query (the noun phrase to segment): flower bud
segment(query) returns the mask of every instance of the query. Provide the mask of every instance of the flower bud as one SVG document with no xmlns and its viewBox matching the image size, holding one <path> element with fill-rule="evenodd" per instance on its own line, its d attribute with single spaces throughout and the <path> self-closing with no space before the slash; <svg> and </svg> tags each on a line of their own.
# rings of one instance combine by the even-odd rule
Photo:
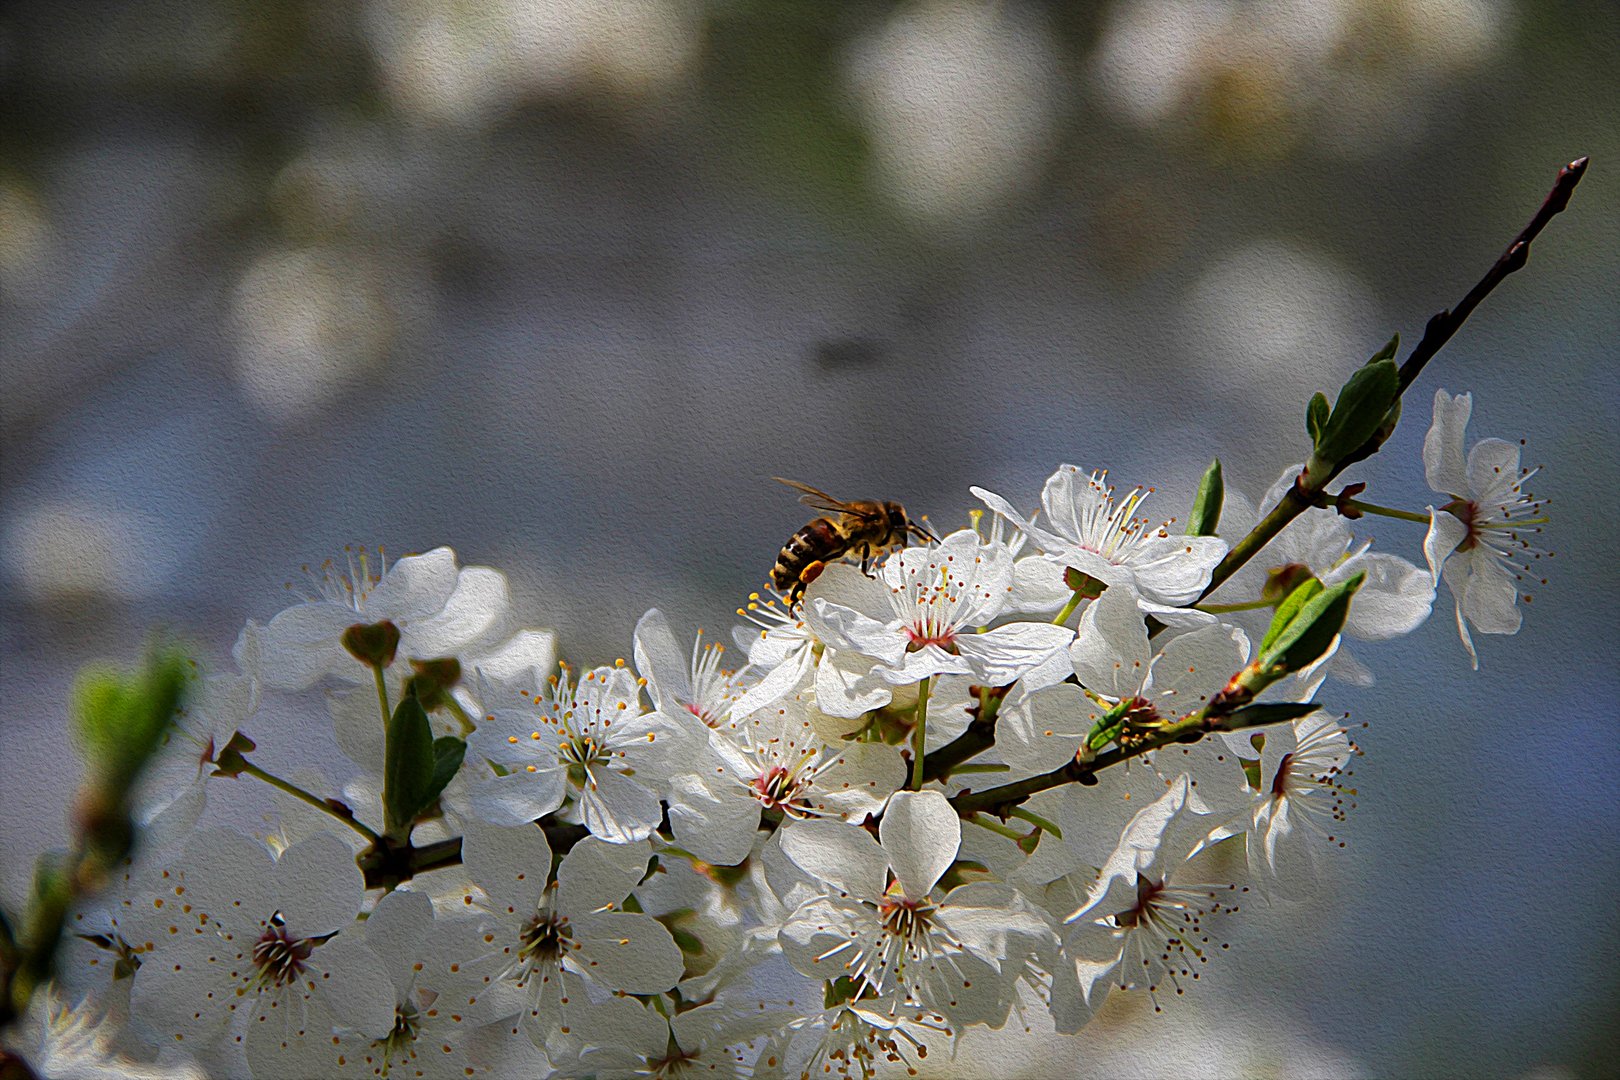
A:
<svg viewBox="0 0 1620 1080">
<path fill-rule="evenodd" d="M 349 627 L 342 634 L 342 647 L 358 660 L 368 666 L 379 669 L 389 667 L 394 660 L 400 639 L 400 630 L 390 621 L 384 620 L 373 624 L 356 624 Z"/>
</svg>

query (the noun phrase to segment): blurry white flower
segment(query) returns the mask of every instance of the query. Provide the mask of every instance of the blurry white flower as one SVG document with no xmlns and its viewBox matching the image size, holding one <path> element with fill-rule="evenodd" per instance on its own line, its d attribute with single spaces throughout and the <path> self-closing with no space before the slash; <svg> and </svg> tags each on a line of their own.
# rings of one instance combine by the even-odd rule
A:
<svg viewBox="0 0 1620 1080">
<path fill-rule="evenodd" d="M 135 975 L 132 1011 L 171 1041 L 199 1055 L 241 1020 L 237 1035 L 244 1039 L 248 1060 L 261 1075 L 276 1075 L 274 1063 L 290 1045 L 305 1038 L 329 1038 L 333 1017 L 375 1037 L 386 1035 L 394 1018 L 392 995 L 382 963 L 351 934 L 364 897 L 363 879 L 348 845 L 328 832 L 293 845 L 276 860 L 260 842 L 224 831 L 206 830 L 192 836 L 179 861 L 185 877 L 150 900 L 167 916 Z"/>
<path fill-rule="evenodd" d="M 278 614 L 261 630 L 259 679 L 264 685 L 277 689 L 301 690 L 330 675 L 351 682 L 371 682 L 373 672 L 345 649 L 342 638 L 349 626 L 391 622 L 400 632 L 397 654 L 400 659 L 433 659 L 453 657 L 497 628 L 506 615 L 508 600 L 505 576 L 487 567 L 457 568 L 454 550 L 444 546 L 423 554 L 404 557 L 387 566 L 382 552 L 369 553 L 363 548 L 347 554 L 343 567 L 328 561 L 315 571 L 307 571 L 317 595 Z"/>
<path fill-rule="evenodd" d="M 493 706 L 469 739 L 468 756 L 500 765 L 504 774 L 485 775 L 471 787 L 471 809 L 486 821 L 507 826 L 530 822 L 557 809 L 570 794 L 576 800 L 578 817 L 593 834 L 614 842 L 645 841 L 662 817 L 661 796 L 670 774 L 682 768 L 683 750 L 700 744 L 682 722 L 658 712 L 641 712 L 638 680 L 623 667 L 601 667 L 585 672 L 575 684 L 567 667 L 550 681 L 543 694 L 533 699 L 522 698 L 509 707 Z"/>
<path fill-rule="evenodd" d="M 198 680 L 183 710 L 165 734 L 162 744 L 139 777 L 135 798 L 136 818 L 144 827 L 143 844 L 154 851 L 184 838 L 195 826 L 206 804 L 207 780 L 215 755 L 257 710 L 260 687 L 252 675 L 222 674 Z M 257 650 L 258 627 L 250 624 L 238 646 L 250 656 Z"/>
<path fill-rule="evenodd" d="M 933 226 L 958 226 L 1006 201 L 1044 162 L 1056 121 L 1055 93 L 1058 63 L 1047 30 L 1021 9 L 946 0 L 907 5 L 852 50 L 847 71 L 871 133 L 876 168 L 885 189 L 904 211 Z"/>
<path fill-rule="evenodd" d="M 1452 396 L 1442 389 L 1436 391 L 1433 421 L 1424 442 L 1425 473 L 1431 490 L 1451 496 L 1451 501 L 1438 508 L 1430 506 L 1431 524 L 1423 546 L 1435 584 L 1443 577 L 1455 599 L 1457 630 L 1476 670 L 1479 662 L 1468 627 L 1491 634 L 1515 634 L 1523 619 L 1517 607 L 1519 583 L 1527 577 L 1546 583 L 1530 565 L 1547 554 L 1525 537 L 1541 533 L 1546 503 L 1524 491 L 1522 486 L 1538 469 L 1520 469 L 1520 447 L 1494 437 L 1478 441 L 1464 460 L 1465 435 L 1472 404 L 1470 393 Z"/>
<path fill-rule="evenodd" d="M 0 1047 L 0 1057 L 9 1057 L 8 1051 L 16 1051 L 34 1075 L 45 1080 L 206 1080 L 206 1074 L 194 1061 L 168 1047 L 156 1062 L 138 1063 L 120 1055 L 114 1044 L 119 1029 L 87 999 L 74 1004 L 65 1003 L 53 986 L 35 995 L 28 1010 Z"/>
</svg>

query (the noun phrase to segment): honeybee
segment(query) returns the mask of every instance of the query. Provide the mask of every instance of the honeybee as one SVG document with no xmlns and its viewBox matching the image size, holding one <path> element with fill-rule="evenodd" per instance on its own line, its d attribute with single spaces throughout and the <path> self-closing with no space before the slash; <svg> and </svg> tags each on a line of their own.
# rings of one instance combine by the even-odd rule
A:
<svg viewBox="0 0 1620 1080">
<path fill-rule="evenodd" d="M 787 592 L 789 607 L 799 604 L 808 585 L 818 577 L 828 562 L 859 552 L 862 573 L 868 573 L 873 559 L 891 546 L 905 547 L 911 537 L 937 541 L 937 537 L 923 525 L 910 519 L 899 502 L 872 500 L 843 501 L 813 487 L 779 477 L 772 478 L 800 492 L 802 504 L 831 515 L 817 517 L 795 532 L 782 547 L 772 572 L 772 583 L 777 590 Z"/>
</svg>

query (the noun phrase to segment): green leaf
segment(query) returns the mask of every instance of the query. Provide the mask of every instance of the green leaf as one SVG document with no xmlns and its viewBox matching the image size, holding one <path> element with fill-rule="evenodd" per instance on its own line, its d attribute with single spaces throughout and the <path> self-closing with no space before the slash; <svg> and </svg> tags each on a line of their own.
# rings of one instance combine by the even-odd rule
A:
<svg viewBox="0 0 1620 1080">
<path fill-rule="evenodd" d="M 1369 364 L 1385 360 L 1394 360 L 1399 348 L 1400 336 L 1397 331 L 1385 345 L 1368 360 Z"/>
<path fill-rule="evenodd" d="M 1312 575 L 1295 587 L 1277 608 L 1267 632 L 1262 641 L 1259 652 L 1263 655 L 1270 651 L 1274 643 L 1286 630 L 1307 602 L 1323 591 L 1323 584 Z"/>
<path fill-rule="evenodd" d="M 1221 465 L 1218 458 L 1213 460 L 1203 476 L 1193 502 L 1185 532 L 1189 536 L 1212 536 L 1217 531 L 1224 501 L 1224 486 Z"/>
<path fill-rule="evenodd" d="M 1313 395 L 1308 404 L 1306 421 L 1308 433 L 1312 439 L 1313 447 L 1319 447 L 1331 412 L 1331 407 L 1325 395 L 1318 391 Z"/>
<path fill-rule="evenodd" d="M 1365 580 L 1365 572 L 1359 572 L 1345 581 L 1322 590 L 1305 603 L 1283 631 L 1276 636 L 1268 649 L 1264 648 L 1259 662 L 1262 668 L 1285 674 L 1303 670 L 1322 656 L 1342 629 L 1348 614 L 1351 599 Z"/>
<path fill-rule="evenodd" d="M 1399 396 L 1399 373 L 1395 362 L 1387 356 L 1375 359 L 1356 371 L 1344 385 L 1316 445 L 1314 456 L 1335 465 L 1362 446 L 1376 433 Z"/>
<path fill-rule="evenodd" d="M 142 671 L 133 674 L 105 668 L 90 668 L 81 673 L 74 687 L 72 710 L 74 729 L 89 772 L 101 778 L 99 784 L 120 787 L 128 784 L 156 751 L 182 703 L 190 665 L 185 656 L 175 649 L 160 649 L 150 654 Z"/>
<path fill-rule="evenodd" d="M 416 698 L 406 695 L 396 709 L 386 731 L 386 740 L 383 799 L 388 835 L 401 839 L 407 837 L 415 817 L 430 799 L 426 795 L 433 781 L 436 765 L 434 742 L 426 713 Z"/>
<path fill-rule="evenodd" d="M 468 746 L 464 741 L 453 736 L 441 736 L 433 742 L 433 770 L 423 805 L 417 808 L 419 813 L 436 800 L 461 766 Z"/>
<path fill-rule="evenodd" d="M 1235 711 L 1223 721 L 1223 725 L 1233 730 L 1271 725 L 1294 720 L 1312 714 L 1322 707 L 1315 703 L 1291 703 L 1274 703 L 1252 704 Z"/>
</svg>

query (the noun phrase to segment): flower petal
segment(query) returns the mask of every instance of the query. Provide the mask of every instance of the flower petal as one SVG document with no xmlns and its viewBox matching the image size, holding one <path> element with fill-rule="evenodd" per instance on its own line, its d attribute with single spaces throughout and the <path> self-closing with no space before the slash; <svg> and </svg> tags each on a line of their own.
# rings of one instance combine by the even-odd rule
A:
<svg viewBox="0 0 1620 1080">
<path fill-rule="evenodd" d="M 305 936 L 316 936 L 344 929 L 353 923 L 364 902 L 364 880 L 350 846 L 332 833 L 320 833 L 287 848 L 275 866 L 276 904 L 290 928 Z"/>
<path fill-rule="evenodd" d="M 941 792 L 929 790 L 897 792 L 891 799 L 879 826 L 882 848 L 906 897 L 914 901 L 924 900 L 956 856 L 961 844 L 961 820 Z"/>
<path fill-rule="evenodd" d="M 1459 544 L 1466 538 L 1468 531 L 1467 525 L 1451 513 L 1430 507 L 1431 522 L 1423 543 L 1423 549 L 1431 574 L 1431 584 L 1438 584 L 1443 566 Z"/>
<path fill-rule="evenodd" d="M 493 908 L 498 911 L 507 909 L 523 918 L 537 908 L 551 870 L 551 849 L 544 832 L 532 823 L 506 829 L 470 820 L 465 824 L 462 847 L 462 861 L 468 875 L 489 897 Z"/>
<path fill-rule="evenodd" d="M 821 821 L 806 821 L 781 831 L 780 845 L 785 855 L 803 871 L 835 890 L 860 898 L 875 898 L 883 894 L 889 862 L 882 847 L 865 830 L 851 825 Z"/>
<path fill-rule="evenodd" d="M 1517 495 L 1511 489 L 1519 478 L 1520 446 L 1494 437 L 1477 442 L 1469 453 L 1467 468 L 1469 494 L 1486 510 L 1503 505 L 1509 505 L 1517 500 Z"/>
<path fill-rule="evenodd" d="M 968 662 L 974 676 L 989 685 L 1005 685 L 1040 665 L 1055 653 L 1060 653 L 1073 639 L 1074 633 L 1066 627 L 1048 623 L 1023 622 L 1006 624 L 980 634 L 959 634 L 956 639 L 959 656 Z"/>
<path fill-rule="evenodd" d="M 1443 389 L 1437 389 L 1434 398 L 1433 420 L 1424 440 L 1423 455 L 1426 479 L 1431 489 L 1439 493 L 1460 496 L 1467 494 L 1468 484 L 1464 468 L 1463 445 L 1472 407 L 1471 394 L 1466 393 L 1452 397 Z"/>
<path fill-rule="evenodd" d="M 558 906 L 569 917 L 620 905 L 646 874 L 652 846 L 645 841 L 616 845 L 593 837 L 586 837 L 575 845 L 562 860 L 557 870 Z"/>
</svg>

